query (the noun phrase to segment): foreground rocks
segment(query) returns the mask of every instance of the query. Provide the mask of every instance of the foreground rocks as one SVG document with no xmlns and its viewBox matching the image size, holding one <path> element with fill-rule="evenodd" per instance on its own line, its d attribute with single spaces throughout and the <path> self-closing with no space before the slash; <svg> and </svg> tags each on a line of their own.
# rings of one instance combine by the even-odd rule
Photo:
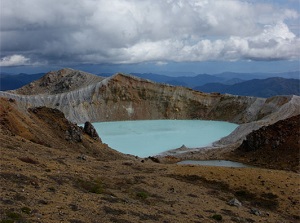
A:
<svg viewBox="0 0 300 223">
<path fill-rule="evenodd" d="M 100 140 L 101 142 L 101 140 L 96 130 L 93 125 L 89 122 L 85 122 L 83 130 L 85 133 L 91 137 L 96 140 Z"/>
</svg>

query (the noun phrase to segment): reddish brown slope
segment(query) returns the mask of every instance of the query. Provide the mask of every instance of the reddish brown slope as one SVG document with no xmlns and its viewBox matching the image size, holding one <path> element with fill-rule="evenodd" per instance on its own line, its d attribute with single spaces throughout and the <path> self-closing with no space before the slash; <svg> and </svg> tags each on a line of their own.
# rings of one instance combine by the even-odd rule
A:
<svg viewBox="0 0 300 223">
<path fill-rule="evenodd" d="M 279 121 L 274 124 L 267 126 L 265 126 L 249 134 L 238 149 L 234 152 L 233 156 L 245 162 L 250 163 L 256 165 L 272 168 L 288 170 L 299 171 L 300 145 L 300 114 L 287 119 Z"/>
<path fill-rule="evenodd" d="M 73 124 L 66 119 L 63 113 L 56 109 L 52 109 L 44 107 L 30 109 L 24 114 L 17 109 L 17 102 L 11 100 L 0 98 L 1 101 L 0 106 L 0 115 L 1 133 L 6 136 L 11 137 L 21 138 L 23 142 L 28 141 L 38 144 L 42 146 L 54 149 L 63 150 L 66 152 L 71 151 L 79 154 L 83 153 L 87 155 L 91 155 L 103 160 L 121 159 L 124 156 L 109 148 L 106 144 L 102 144 L 100 139 L 96 140 L 84 133 L 77 125 Z M 4 141 L 1 146 L 5 147 L 6 143 L 10 144 L 10 141 Z"/>
</svg>

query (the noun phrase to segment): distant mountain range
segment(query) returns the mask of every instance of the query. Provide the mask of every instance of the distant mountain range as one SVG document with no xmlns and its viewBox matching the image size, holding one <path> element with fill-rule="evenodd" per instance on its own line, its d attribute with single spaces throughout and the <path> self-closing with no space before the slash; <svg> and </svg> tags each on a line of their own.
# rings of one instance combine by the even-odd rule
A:
<svg viewBox="0 0 300 223">
<path fill-rule="evenodd" d="M 240 73 L 226 72 L 212 75 L 208 74 L 201 74 L 194 76 L 183 76 L 175 77 L 150 73 L 131 73 L 131 75 L 150 80 L 155 82 L 168 84 L 178 86 L 182 86 L 205 92 L 213 92 L 226 93 L 238 95 L 261 97 L 269 97 L 277 95 L 300 95 L 300 71 L 293 71 L 295 72 L 275 73 Z M 45 73 L 31 74 L 25 74 L 23 73 L 15 75 L 7 74 L 2 73 L 0 77 L 0 90 L 3 91 L 17 89 L 42 77 Z M 114 74 L 113 73 L 99 73 L 98 76 L 108 77 Z"/>
<path fill-rule="evenodd" d="M 14 75 L 14 74 L 1 73 L 0 80 L 0 90 L 3 91 L 17 89 L 34 81 L 42 77 L 45 73 L 29 74 L 22 73 Z"/>
<path fill-rule="evenodd" d="M 300 95 L 300 79 L 288 79 L 277 77 L 262 79 L 255 79 L 238 83 L 232 85 L 228 85 L 220 83 L 209 83 L 202 86 L 195 87 L 194 89 L 197 90 L 209 93 L 216 92 L 222 93 L 222 94 L 226 93 L 235 95 L 250 96 L 261 97 L 265 97 L 265 98 L 277 95 Z"/>
</svg>

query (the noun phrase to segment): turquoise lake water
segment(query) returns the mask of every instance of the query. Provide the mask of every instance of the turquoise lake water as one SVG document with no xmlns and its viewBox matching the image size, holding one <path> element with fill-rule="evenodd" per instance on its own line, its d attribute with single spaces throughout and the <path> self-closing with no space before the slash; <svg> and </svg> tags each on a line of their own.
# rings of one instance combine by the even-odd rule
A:
<svg viewBox="0 0 300 223">
<path fill-rule="evenodd" d="M 219 139 L 230 134 L 238 125 L 232 123 L 216 121 L 190 120 L 144 120 L 142 121 L 127 121 L 105 122 L 98 122 L 93 124 L 103 142 L 107 144 L 112 148 L 122 153 L 135 155 L 141 157 L 153 156 L 169 150 L 178 148 L 184 145 L 191 148 L 207 146 Z"/>
</svg>

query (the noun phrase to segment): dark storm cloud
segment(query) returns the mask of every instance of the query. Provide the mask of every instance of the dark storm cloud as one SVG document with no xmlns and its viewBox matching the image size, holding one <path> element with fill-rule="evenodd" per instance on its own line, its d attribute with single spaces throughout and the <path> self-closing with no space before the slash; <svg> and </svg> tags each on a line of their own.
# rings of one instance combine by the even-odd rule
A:
<svg viewBox="0 0 300 223">
<path fill-rule="evenodd" d="M 114 0 L 110 1 L 100 0 L 1 0 L 1 31 L 0 35 L 1 53 L 1 66 L 7 66 L 37 64 L 116 63 L 135 63 L 151 61 L 156 61 L 162 64 L 166 61 L 203 61 L 212 60 L 233 61 L 243 59 L 272 60 L 281 59 L 294 60 L 299 58 L 300 46 L 299 36 L 295 35 L 289 28 L 286 21 L 295 21 L 298 17 L 298 13 L 291 9 L 275 7 L 269 3 L 259 2 L 229 0 L 219 1 L 197 0 L 184 1 L 178 0 L 155 1 L 151 0 Z"/>
</svg>

